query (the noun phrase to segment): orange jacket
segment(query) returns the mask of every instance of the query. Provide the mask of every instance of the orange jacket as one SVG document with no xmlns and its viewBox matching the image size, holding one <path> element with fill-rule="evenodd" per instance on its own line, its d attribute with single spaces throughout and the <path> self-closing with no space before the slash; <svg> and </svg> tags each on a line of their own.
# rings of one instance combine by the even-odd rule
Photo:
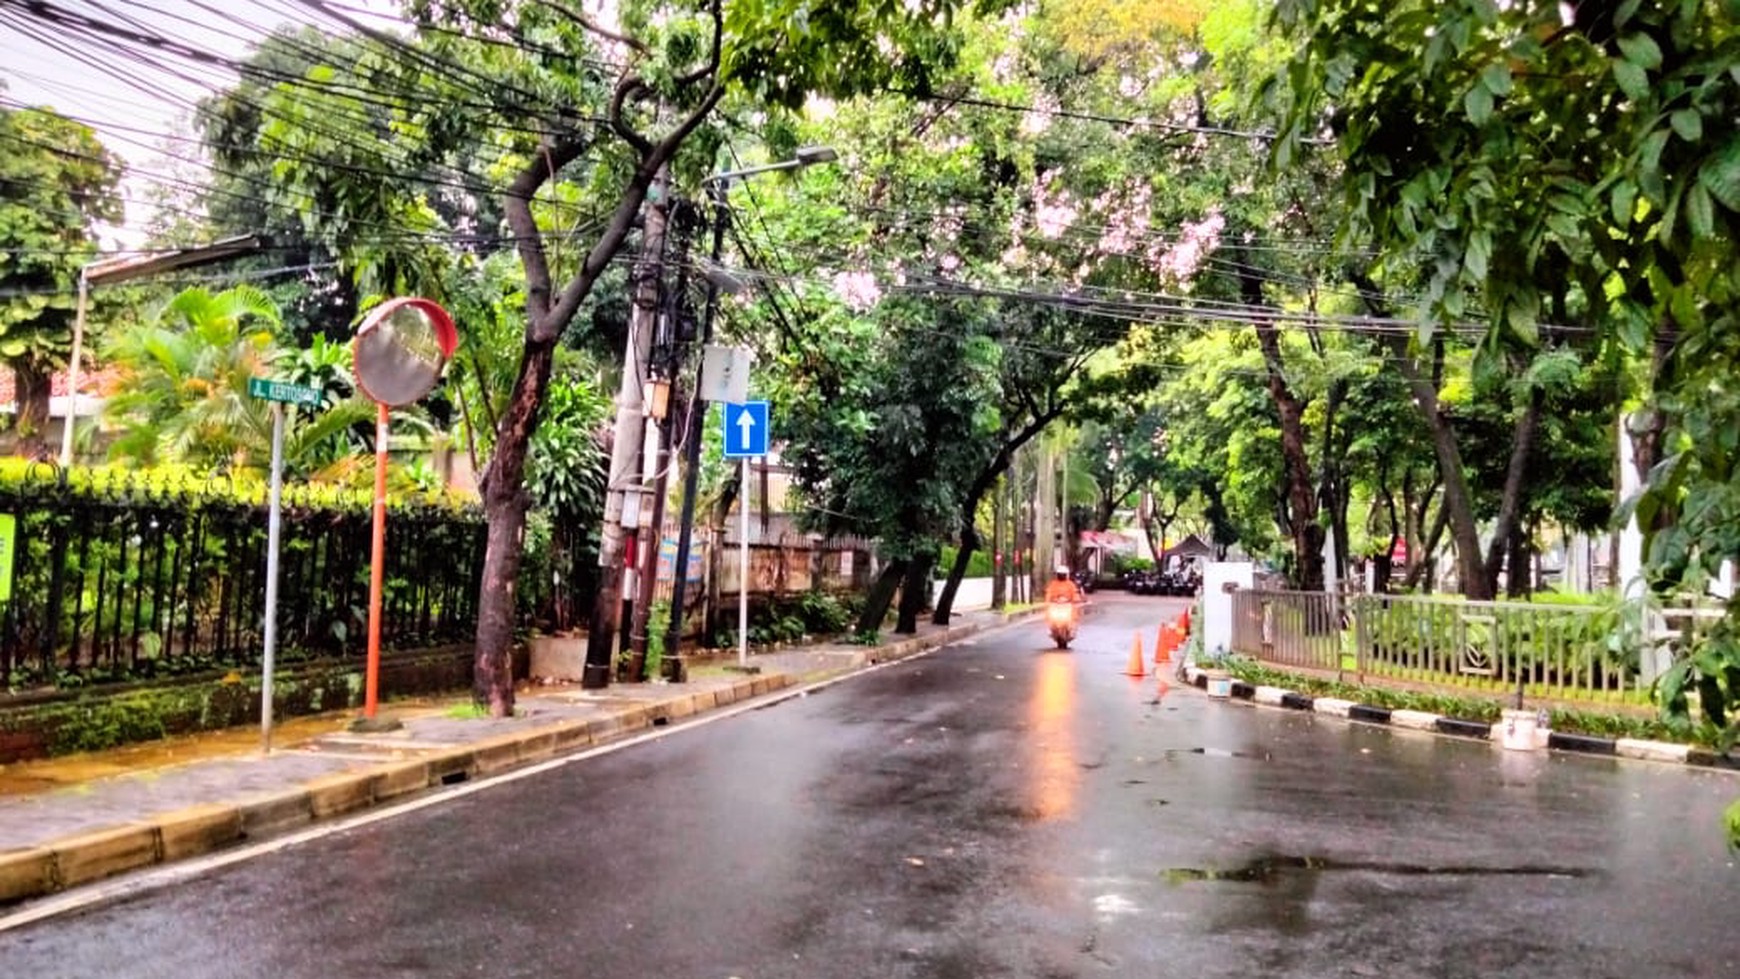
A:
<svg viewBox="0 0 1740 979">
<path fill-rule="evenodd" d="M 1047 584 L 1045 596 L 1047 602 L 1082 602 L 1082 595 L 1078 586 L 1068 578 L 1060 580 L 1055 579 Z"/>
</svg>

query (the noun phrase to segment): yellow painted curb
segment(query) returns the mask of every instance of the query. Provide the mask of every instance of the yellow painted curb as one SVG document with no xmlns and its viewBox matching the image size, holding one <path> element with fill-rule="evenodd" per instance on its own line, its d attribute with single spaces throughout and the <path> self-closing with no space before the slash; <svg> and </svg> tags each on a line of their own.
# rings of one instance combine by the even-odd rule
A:
<svg viewBox="0 0 1740 979">
<path fill-rule="evenodd" d="M 241 817 L 243 835 L 247 837 L 263 835 L 297 824 L 310 821 L 313 817 L 307 792 L 300 788 L 278 791 L 252 797 L 236 804 Z"/>
<path fill-rule="evenodd" d="M 242 815 L 234 805 L 207 804 L 180 809 L 154 818 L 158 831 L 161 846 L 160 859 L 165 862 L 203 854 L 220 848 L 238 840 L 242 834 Z"/>
<path fill-rule="evenodd" d="M 62 889 L 156 863 L 159 851 L 157 828 L 152 825 L 130 825 L 85 833 L 55 841 L 50 847 L 54 855 L 56 884 Z"/>
<path fill-rule="evenodd" d="M 525 733 L 521 738 L 518 755 L 521 761 L 529 762 L 541 760 L 551 757 L 557 751 L 557 742 L 556 731 L 552 728 L 539 728 Z"/>
<path fill-rule="evenodd" d="M 430 767 L 430 783 L 434 785 L 466 780 L 475 769 L 476 757 L 474 746 L 460 745 L 436 752 L 425 759 Z"/>
<path fill-rule="evenodd" d="M 49 892 L 53 887 L 54 854 L 49 849 L 33 848 L 0 853 L 0 904 L 37 896 Z"/>
<path fill-rule="evenodd" d="M 322 819 L 350 812 L 371 805 L 373 801 L 370 772 L 344 772 L 320 777 L 302 784 L 302 789 L 307 793 L 309 808 L 314 819 Z"/>
<path fill-rule="evenodd" d="M 424 790 L 432 783 L 430 767 L 427 761 L 418 760 L 391 764 L 370 771 L 371 795 L 377 802 Z"/>
<path fill-rule="evenodd" d="M 584 720 L 567 720 L 550 728 L 554 739 L 557 752 L 589 746 L 592 742 L 591 731 Z"/>
<path fill-rule="evenodd" d="M 489 774 L 511 768 L 518 764 L 521 738 L 516 733 L 488 739 L 471 745 L 475 758 L 475 768 L 478 774 Z"/>
</svg>

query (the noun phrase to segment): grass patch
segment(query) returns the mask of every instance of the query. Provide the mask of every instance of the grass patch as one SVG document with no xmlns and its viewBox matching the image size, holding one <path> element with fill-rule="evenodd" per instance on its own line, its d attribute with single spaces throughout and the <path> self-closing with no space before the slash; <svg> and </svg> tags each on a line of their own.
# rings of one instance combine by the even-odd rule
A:
<svg viewBox="0 0 1740 979">
<path fill-rule="evenodd" d="M 488 705 L 480 705 L 473 701 L 466 701 L 449 707 L 443 712 L 443 716 L 453 719 L 465 720 L 486 718 L 490 716 Z"/>
</svg>

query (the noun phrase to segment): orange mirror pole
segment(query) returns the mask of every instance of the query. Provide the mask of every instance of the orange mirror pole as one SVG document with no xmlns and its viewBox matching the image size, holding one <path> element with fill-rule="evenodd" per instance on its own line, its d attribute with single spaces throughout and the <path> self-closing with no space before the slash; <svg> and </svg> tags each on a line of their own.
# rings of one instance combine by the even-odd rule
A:
<svg viewBox="0 0 1740 979">
<path fill-rule="evenodd" d="M 364 718 L 373 719 L 376 715 L 378 696 L 386 525 L 386 479 L 388 460 L 389 407 L 381 402 L 378 407 L 376 440 L 373 509 L 371 570 L 369 597 Z"/>
</svg>

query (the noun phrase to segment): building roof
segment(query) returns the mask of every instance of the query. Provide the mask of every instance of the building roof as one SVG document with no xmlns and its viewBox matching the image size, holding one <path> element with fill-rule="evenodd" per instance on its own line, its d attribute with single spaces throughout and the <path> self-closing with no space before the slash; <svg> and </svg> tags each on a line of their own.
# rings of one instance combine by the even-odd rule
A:
<svg viewBox="0 0 1740 979">
<path fill-rule="evenodd" d="M 81 373 L 80 381 L 81 395 L 81 415 L 93 413 L 90 406 L 94 397 L 108 397 L 121 388 L 125 379 L 125 371 L 121 367 L 110 365 Z M 51 415 L 64 414 L 70 379 L 67 371 L 61 369 L 50 376 Z M 16 411 L 16 375 L 11 369 L 0 369 L 0 411 Z"/>
</svg>

